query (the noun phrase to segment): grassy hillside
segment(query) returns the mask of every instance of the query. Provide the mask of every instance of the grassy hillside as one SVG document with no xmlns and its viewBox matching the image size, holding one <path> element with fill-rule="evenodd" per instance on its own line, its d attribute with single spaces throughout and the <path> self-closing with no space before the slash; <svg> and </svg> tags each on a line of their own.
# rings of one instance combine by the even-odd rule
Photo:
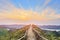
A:
<svg viewBox="0 0 60 40">
<path fill-rule="evenodd" d="M 31 25 L 35 28 L 34 29 L 38 31 L 40 35 L 41 35 L 49 40 L 60 40 L 60 32 L 53 31 L 43 30 L 36 26 L 37 25 Z"/>
<path fill-rule="evenodd" d="M 28 25 L 24 27 L 19 29 L 14 29 L 8 30 L 5 28 L 0 28 L 0 40 L 17 40 L 23 36 L 24 35 L 25 35 L 26 30 L 28 30 L 30 25 Z M 37 30 L 39 34 L 48 39 L 49 40 L 60 40 L 60 32 L 53 31 L 43 30 L 36 26 L 37 25 L 32 25 L 33 29 Z M 26 40 L 26 38 L 21 39 L 24 40 Z"/>
<path fill-rule="evenodd" d="M 29 25 L 26 26 L 20 29 L 16 29 L 8 30 L 5 28 L 0 28 L 0 40 L 16 40 L 20 38 L 24 35 L 26 31 L 29 27 L 28 28 Z"/>
</svg>

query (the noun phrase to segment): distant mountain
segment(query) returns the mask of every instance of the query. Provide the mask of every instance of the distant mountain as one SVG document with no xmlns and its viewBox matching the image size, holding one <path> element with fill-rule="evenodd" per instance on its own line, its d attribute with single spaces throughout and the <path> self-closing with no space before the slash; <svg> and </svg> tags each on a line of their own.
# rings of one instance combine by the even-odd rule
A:
<svg viewBox="0 0 60 40">
<path fill-rule="evenodd" d="M 39 25 L 37 26 L 40 28 L 51 29 L 60 29 L 60 25 L 41 25 L 43 26 Z"/>
<path fill-rule="evenodd" d="M 0 28 L 13 28 L 18 29 L 24 27 L 26 25 L 18 25 L 14 24 L 16 25 L 0 25 Z"/>
</svg>

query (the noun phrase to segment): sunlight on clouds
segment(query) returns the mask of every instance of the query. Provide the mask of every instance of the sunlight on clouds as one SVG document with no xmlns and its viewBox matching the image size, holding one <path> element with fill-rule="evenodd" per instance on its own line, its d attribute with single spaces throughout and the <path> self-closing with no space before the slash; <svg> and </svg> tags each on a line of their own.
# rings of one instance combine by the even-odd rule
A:
<svg viewBox="0 0 60 40">
<path fill-rule="evenodd" d="M 55 10 L 50 7 L 44 9 L 40 12 L 37 12 L 30 9 L 29 10 L 25 10 L 21 5 L 21 8 L 17 9 L 19 8 L 13 7 L 15 6 L 11 4 L 6 1 L 5 0 L 6 4 L 5 2 L 6 7 L 5 8 L 3 7 L 5 9 L 1 10 L 3 12 L 0 12 L 0 19 L 4 19 L 5 18 L 13 20 L 11 19 L 15 20 L 26 21 L 32 20 L 41 21 L 47 21 L 56 19 L 60 18 L 60 15 L 56 14 L 54 13 L 56 13 Z M 46 5 L 50 0 L 49 0 L 44 4 Z M 0 5 L 0 6 L 4 6 L 2 5 Z M 9 10 L 4 10 L 7 9 Z M 37 8 L 36 10 L 38 10 Z M 39 6 L 38 5 L 38 7 L 39 7 Z"/>
<path fill-rule="evenodd" d="M 55 14 L 55 11 L 50 8 L 46 8 L 48 9 L 45 9 L 41 12 L 40 13 L 30 10 L 18 9 L 13 10 L 10 12 L 8 12 L 4 13 L 4 12 L 0 14 L 2 17 L 7 18 L 13 19 L 16 20 L 20 20 L 24 21 L 31 20 L 36 20 L 39 21 L 37 20 L 42 21 L 46 20 L 44 21 L 52 20 L 58 18 L 60 18 L 60 15 Z M 50 12 L 48 15 L 49 10 Z"/>
</svg>

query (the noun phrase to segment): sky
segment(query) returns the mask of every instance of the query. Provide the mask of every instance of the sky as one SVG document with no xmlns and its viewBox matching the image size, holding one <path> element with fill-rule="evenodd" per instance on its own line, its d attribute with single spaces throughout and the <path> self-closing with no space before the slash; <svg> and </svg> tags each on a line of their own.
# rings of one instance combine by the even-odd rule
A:
<svg viewBox="0 0 60 40">
<path fill-rule="evenodd" d="M 30 23 L 35 24 L 59 24 L 60 26 L 60 0 L 0 0 L 0 24 L 32 24 Z"/>
</svg>

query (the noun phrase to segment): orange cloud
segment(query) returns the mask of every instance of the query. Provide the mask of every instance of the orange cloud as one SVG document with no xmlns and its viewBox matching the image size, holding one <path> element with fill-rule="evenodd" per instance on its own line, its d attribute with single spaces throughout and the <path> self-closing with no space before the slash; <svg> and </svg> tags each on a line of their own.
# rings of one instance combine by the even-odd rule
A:
<svg viewBox="0 0 60 40">
<path fill-rule="evenodd" d="M 54 13 L 56 13 L 54 9 L 53 11 L 53 9 L 49 7 L 45 9 L 44 8 L 41 12 L 37 12 L 30 9 L 28 10 L 23 9 L 22 5 L 20 9 L 19 9 L 15 7 L 11 4 L 7 4 L 8 2 L 7 3 L 6 1 L 6 6 L 8 10 L 3 9 L 1 13 L 0 11 L 0 19 L 4 19 L 5 18 L 9 19 L 13 20 L 11 19 L 16 20 L 27 21 L 32 20 L 43 21 L 47 21 L 60 18 L 60 15 L 56 14 Z M 49 1 L 46 2 L 46 3 L 47 4 Z M 37 10 L 37 9 L 36 8 L 36 10 Z"/>
<path fill-rule="evenodd" d="M 55 11 L 53 9 L 49 8 L 45 9 L 41 12 L 39 13 L 32 10 L 28 10 L 20 9 L 14 9 L 10 12 L 7 12 L 3 13 L 5 12 L 1 13 L 0 14 L 1 17 L 0 18 L 7 18 L 17 20 L 27 21 L 30 20 L 35 20 L 39 21 L 37 20 L 41 21 L 44 20 L 42 21 L 46 20 L 44 21 L 52 20 L 58 18 L 60 18 L 60 15 L 55 14 Z M 50 14 L 48 13 L 50 10 Z"/>
</svg>

